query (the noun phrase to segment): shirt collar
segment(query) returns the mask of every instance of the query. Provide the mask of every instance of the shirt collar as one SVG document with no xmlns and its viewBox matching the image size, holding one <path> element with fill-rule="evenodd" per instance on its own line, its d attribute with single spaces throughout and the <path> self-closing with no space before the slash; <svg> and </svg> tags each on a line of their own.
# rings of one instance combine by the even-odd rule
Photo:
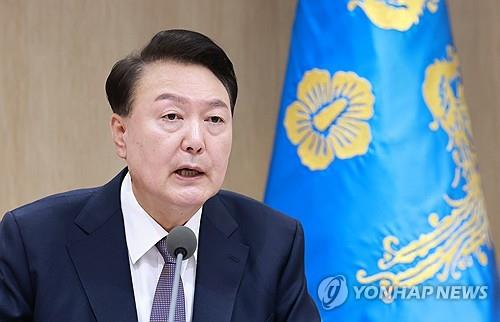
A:
<svg viewBox="0 0 500 322">
<path fill-rule="evenodd" d="M 124 221 L 126 240 L 130 258 L 133 264 L 134 264 L 163 238 L 169 233 L 151 217 L 140 205 L 135 197 L 132 189 L 132 185 L 130 173 L 127 173 L 122 182 L 120 195 L 121 205 Z M 202 206 L 188 221 L 184 226 L 189 228 L 194 232 L 198 244 L 200 223 L 202 211 Z M 193 255 L 195 262 L 197 259 L 198 246 Z"/>
</svg>

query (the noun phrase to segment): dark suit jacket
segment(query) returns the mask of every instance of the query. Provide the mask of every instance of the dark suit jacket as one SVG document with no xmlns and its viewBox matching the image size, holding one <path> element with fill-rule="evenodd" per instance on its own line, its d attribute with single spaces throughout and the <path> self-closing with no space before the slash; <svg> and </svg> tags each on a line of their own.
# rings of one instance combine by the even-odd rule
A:
<svg viewBox="0 0 500 322">
<path fill-rule="evenodd" d="M 0 321 L 89 322 L 132 322 L 137 320 L 120 199 L 120 188 L 126 169 L 108 183 L 100 188 L 78 190 L 49 197 L 7 213 L 0 224 Z M 193 316 L 193 321 L 214 322 L 235 321 L 239 322 L 250 321 L 319 321 L 318 312 L 307 291 L 303 260 L 304 244 L 302 228 L 298 222 L 282 215 L 258 202 L 234 193 L 222 191 L 205 203 L 201 220 Z"/>
</svg>

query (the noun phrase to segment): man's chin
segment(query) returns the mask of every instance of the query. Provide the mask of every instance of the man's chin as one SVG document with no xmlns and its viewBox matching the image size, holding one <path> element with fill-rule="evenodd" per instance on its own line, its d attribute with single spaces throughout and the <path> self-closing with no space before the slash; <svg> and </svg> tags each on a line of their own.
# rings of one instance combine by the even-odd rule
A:
<svg viewBox="0 0 500 322">
<path fill-rule="evenodd" d="M 190 191 L 181 193 L 173 198 L 172 202 L 176 204 L 178 207 L 187 208 L 185 209 L 192 208 L 198 208 L 202 206 L 213 194 L 207 193 L 207 191 Z"/>
</svg>

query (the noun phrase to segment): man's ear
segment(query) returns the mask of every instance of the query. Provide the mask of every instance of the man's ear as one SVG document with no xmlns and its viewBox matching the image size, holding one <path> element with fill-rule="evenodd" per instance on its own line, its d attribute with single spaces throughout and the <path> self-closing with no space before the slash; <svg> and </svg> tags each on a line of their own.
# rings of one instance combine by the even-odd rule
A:
<svg viewBox="0 0 500 322">
<path fill-rule="evenodd" d="M 126 159 L 126 132 L 127 130 L 126 117 L 123 117 L 115 113 L 113 113 L 111 117 L 110 125 L 112 134 L 113 141 L 115 145 L 116 150 L 116 154 L 122 159 Z"/>
</svg>

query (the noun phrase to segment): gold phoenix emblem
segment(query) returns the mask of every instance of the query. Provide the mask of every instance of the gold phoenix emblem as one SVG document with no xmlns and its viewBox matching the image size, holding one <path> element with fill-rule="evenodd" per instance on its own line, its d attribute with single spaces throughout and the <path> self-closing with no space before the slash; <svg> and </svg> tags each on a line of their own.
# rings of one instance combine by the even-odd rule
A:
<svg viewBox="0 0 500 322">
<path fill-rule="evenodd" d="M 303 165 L 307 166 L 310 170 L 325 170 L 335 158 L 344 159 L 365 154 L 371 141 L 371 134 L 370 127 L 367 122 L 373 115 L 374 96 L 371 90 L 371 84 L 365 79 L 352 72 L 336 72 L 332 78 L 327 70 L 313 69 L 305 73 L 297 89 L 297 100 L 287 107 L 284 122 L 285 129 L 288 137 L 293 144 L 298 146 L 298 154 Z"/>
<path fill-rule="evenodd" d="M 459 62 L 455 49 L 449 45 L 447 49 L 447 59 L 437 60 L 426 69 L 425 78 L 422 89 L 425 102 L 434 119 L 429 126 L 432 131 L 437 131 L 441 128 L 448 136 L 449 140 L 446 149 L 451 155 L 455 166 L 455 176 L 450 185 L 452 189 L 462 189 L 463 198 L 453 199 L 444 193 L 443 200 L 451 208 L 450 212 L 441 217 L 436 213 L 428 214 L 428 222 L 433 230 L 422 234 L 415 240 L 401 246 L 397 236 L 386 236 L 383 241 L 384 254 L 378 261 L 379 272 L 369 276 L 363 268 L 357 272 L 357 280 L 364 284 L 378 282 L 383 287 L 412 287 L 435 277 L 442 282 L 450 277 L 456 280 L 460 278 L 461 272 L 474 265 L 475 261 L 484 266 L 488 264 L 488 258 L 483 250 L 484 246 L 491 247 L 491 242 L 477 162 L 473 147 L 470 121 L 464 97 L 464 91 L 459 68 Z M 402 265 L 406 265 L 406 269 L 402 269 Z"/>
<path fill-rule="evenodd" d="M 418 23 L 420 17 L 423 13 L 425 6 L 432 13 L 436 12 L 438 8 L 439 0 L 350 0 L 348 4 L 348 10 L 353 11 L 356 7 L 360 7 L 366 14 L 370 21 L 378 27 L 384 29 L 391 29 L 401 31 L 408 31 L 413 25 Z"/>
</svg>

